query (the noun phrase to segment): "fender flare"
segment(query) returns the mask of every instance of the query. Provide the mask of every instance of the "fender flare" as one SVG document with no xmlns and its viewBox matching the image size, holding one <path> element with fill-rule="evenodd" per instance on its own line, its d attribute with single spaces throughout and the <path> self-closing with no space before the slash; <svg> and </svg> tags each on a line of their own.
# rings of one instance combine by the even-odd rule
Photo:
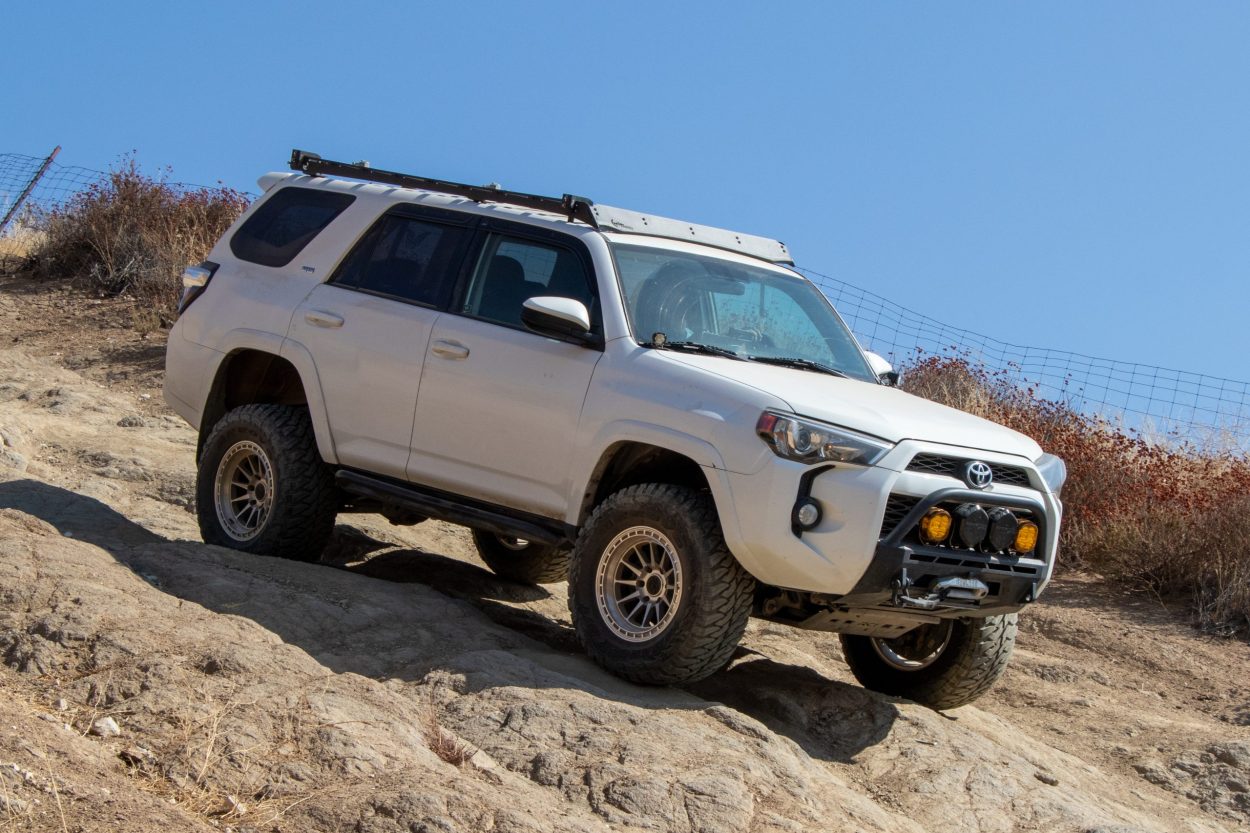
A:
<svg viewBox="0 0 1250 833">
<path fill-rule="evenodd" d="M 700 437 L 660 425 L 636 420 L 618 420 L 603 425 L 588 445 L 592 452 L 586 456 L 586 475 L 571 483 L 571 490 L 568 496 L 566 522 L 576 528 L 580 521 L 583 501 L 595 477 L 601 472 L 604 458 L 608 451 L 620 443 L 633 442 L 655 446 L 685 456 L 700 466 L 708 483 L 727 545 L 736 558 L 744 546 L 736 514 L 733 510 L 733 500 L 723 458 L 715 446 Z"/>
<path fill-rule="evenodd" d="M 216 389 L 222 369 L 237 354 L 244 351 L 253 351 L 270 354 L 288 361 L 295 369 L 303 389 L 314 430 L 319 453 L 325 462 L 337 464 L 337 455 L 331 434 L 320 381 L 311 354 L 302 345 L 270 332 L 248 329 L 235 329 L 225 335 L 221 355 L 212 370 L 213 385 L 208 394 L 210 403 Z M 202 412 L 207 412 L 208 401 Z"/>
</svg>

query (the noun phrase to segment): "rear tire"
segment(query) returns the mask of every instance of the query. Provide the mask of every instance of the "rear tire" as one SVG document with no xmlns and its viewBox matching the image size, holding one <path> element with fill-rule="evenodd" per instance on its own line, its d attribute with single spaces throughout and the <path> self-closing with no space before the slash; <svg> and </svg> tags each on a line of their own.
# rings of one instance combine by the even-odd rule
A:
<svg viewBox="0 0 1250 833">
<path fill-rule="evenodd" d="M 568 580 L 571 549 L 549 546 L 475 529 L 472 533 L 479 556 L 497 576 L 518 582 L 533 584 L 550 584 Z"/>
<path fill-rule="evenodd" d="M 305 561 L 317 561 L 332 532 L 337 510 L 337 497 L 330 468 L 320 458 L 308 412 L 302 407 L 255 403 L 230 410 L 212 429 L 203 450 L 197 475 L 197 515 L 203 541 L 255 554 Z"/>
<path fill-rule="evenodd" d="M 990 689 L 1004 671 L 1011 655 L 1017 631 L 1017 613 L 1000 616 L 959 620 L 944 620 L 942 624 L 924 625 L 900 637 L 889 640 L 863 636 L 841 635 L 843 654 L 852 672 L 864 687 L 889 695 L 905 697 L 938 710 L 952 709 L 974 701 Z"/>
<path fill-rule="evenodd" d="M 640 684 L 683 684 L 697 681 L 725 667 L 740 640 L 752 608 L 755 581 L 738 563 L 725 544 L 715 508 L 709 497 L 684 487 L 647 483 L 616 492 L 598 506 L 576 540 L 570 573 L 569 606 L 576 632 L 591 658 L 612 673 Z"/>
</svg>

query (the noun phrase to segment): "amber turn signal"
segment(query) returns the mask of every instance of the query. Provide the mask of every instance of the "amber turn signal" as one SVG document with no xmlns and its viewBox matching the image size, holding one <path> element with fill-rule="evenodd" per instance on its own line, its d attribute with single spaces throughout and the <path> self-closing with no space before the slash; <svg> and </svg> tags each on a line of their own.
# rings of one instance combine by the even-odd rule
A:
<svg viewBox="0 0 1250 833">
<path fill-rule="evenodd" d="M 925 544 L 932 545 L 940 544 L 949 537 L 952 527 L 952 518 L 949 512 L 940 508 L 932 508 L 922 518 L 919 525 L 921 539 Z"/>
<path fill-rule="evenodd" d="M 1019 524 L 1014 543 L 1013 549 L 1018 553 L 1024 554 L 1032 551 L 1036 546 L 1038 539 L 1039 531 L 1037 525 L 1030 521 L 1021 520 Z"/>
</svg>

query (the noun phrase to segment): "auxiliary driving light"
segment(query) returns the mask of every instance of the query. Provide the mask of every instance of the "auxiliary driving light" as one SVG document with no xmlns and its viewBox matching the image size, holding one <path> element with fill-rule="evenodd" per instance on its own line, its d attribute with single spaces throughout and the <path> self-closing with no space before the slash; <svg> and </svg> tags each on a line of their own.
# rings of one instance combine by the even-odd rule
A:
<svg viewBox="0 0 1250 833">
<path fill-rule="evenodd" d="M 1017 518 L 1009 509 L 1002 507 L 996 507 L 989 512 L 989 526 L 988 541 L 990 549 L 996 552 L 1006 551 L 1016 540 L 1019 524 Z"/>
<path fill-rule="evenodd" d="M 989 527 L 989 515 L 981 506 L 974 504 L 963 504 L 958 507 L 955 513 L 959 519 L 959 538 L 966 547 L 975 548 L 981 544 L 985 538 Z"/>
<path fill-rule="evenodd" d="M 1015 537 L 1013 548 L 1017 553 L 1025 554 L 1031 552 L 1035 547 L 1037 543 L 1039 535 L 1039 531 L 1036 524 L 1028 520 L 1019 522 L 1019 527 Z"/>
<path fill-rule="evenodd" d="M 921 540 L 928 545 L 936 545 L 942 543 L 949 537 L 952 527 L 952 518 L 949 512 L 940 508 L 932 508 L 920 520 L 919 527 Z"/>
</svg>

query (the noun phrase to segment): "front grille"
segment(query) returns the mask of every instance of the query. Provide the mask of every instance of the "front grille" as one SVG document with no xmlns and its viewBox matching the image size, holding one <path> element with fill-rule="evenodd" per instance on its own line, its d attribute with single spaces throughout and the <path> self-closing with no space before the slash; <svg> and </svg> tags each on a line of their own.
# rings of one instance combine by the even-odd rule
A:
<svg viewBox="0 0 1250 833">
<path fill-rule="evenodd" d="M 881 538 L 888 536 L 903 520 L 910 511 L 914 507 L 920 502 L 921 498 L 903 495 L 891 495 L 888 500 L 880 533 Z"/>
<path fill-rule="evenodd" d="M 907 466 L 908 470 L 951 477 L 962 480 L 960 468 L 970 460 L 934 454 L 917 454 Z M 993 474 L 993 482 L 1026 487 L 1030 485 L 1028 471 L 1023 468 L 998 464 L 990 464 Z"/>
</svg>

